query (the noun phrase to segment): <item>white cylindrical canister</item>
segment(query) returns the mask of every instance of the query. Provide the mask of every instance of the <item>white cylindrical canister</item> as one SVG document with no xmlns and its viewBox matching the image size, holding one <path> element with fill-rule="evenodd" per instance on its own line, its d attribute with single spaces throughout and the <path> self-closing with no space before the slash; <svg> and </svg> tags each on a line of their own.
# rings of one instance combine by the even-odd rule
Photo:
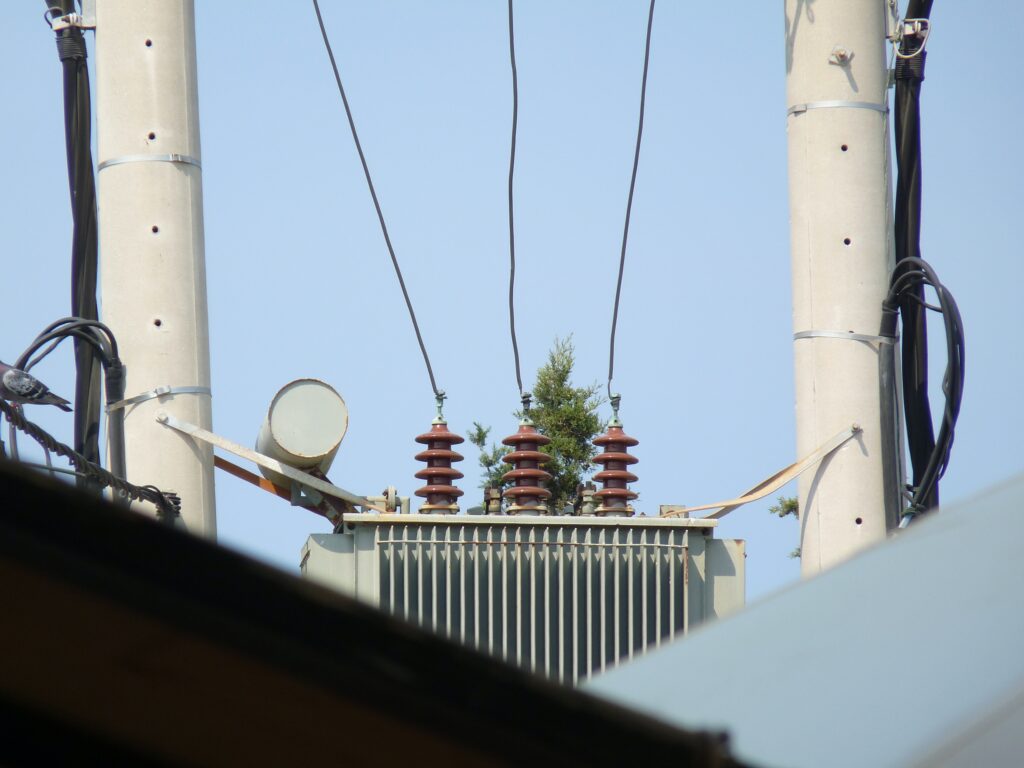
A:
<svg viewBox="0 0 1024 768">
<path fill-rule="evenodd" d="M 306 470 L 317 468 L 326 473 L 332 463 L 348 427 L 348 409 L 343 399 L 333 387 L 319 379 L 305 378 L 290 382 L 280 389 L 272 400 L 257 438 L 256 451 L 296 468 Z M 277 473 L 261 468 L 265 477 L 278 485 L 289 487 L 291 481 Z"/>
</svg>

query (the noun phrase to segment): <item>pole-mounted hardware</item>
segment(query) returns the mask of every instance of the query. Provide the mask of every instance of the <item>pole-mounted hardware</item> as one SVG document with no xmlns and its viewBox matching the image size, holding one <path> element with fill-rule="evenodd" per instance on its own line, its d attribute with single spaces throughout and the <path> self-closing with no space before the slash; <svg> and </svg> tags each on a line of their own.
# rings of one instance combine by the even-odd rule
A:
<svg viewBox="0 0 1024 768">
<path fill-rule="evenodd" d="M 44 13 L 44 17 L 52 30 L 56 32 L 67 28 L 88 29 L 96 29 L 96 19 L 95 0 L 81 0 L 82 13 L 71 13 L 54 17 L 53 12 L 60 9 L 50 8 Z"/>
<path fill-rule="evenodd" d="M 915 58 L 923 53 L 930 33 L 930 20 L 926 18 L 908 18 L 903 20 L 897 28 L 897 33 L 891 40 L 895 49 L 896 58 L 907 59 Z M 908 52 L 903 52 L 904 44 L 909 38 L 915 38 L 920 42 Z"/>
<path fill-rule="evenodd" d="M 156 421 L 166 427 L 181 433 L 193 439 L 224 450 L 284 476 L 294 483 L 299 485 L 305 494 L 311 489 L 325 495 L 333 497 L 354 506 L 358 506 L 382 512 L 386 510 L 370 502 L 367 498 L 354 494 L 310 473 L 297 469 L 275 459 L 242 446 L 191 423 L 177 418 L 161 410 L 156 416 Z"/>
</svg>

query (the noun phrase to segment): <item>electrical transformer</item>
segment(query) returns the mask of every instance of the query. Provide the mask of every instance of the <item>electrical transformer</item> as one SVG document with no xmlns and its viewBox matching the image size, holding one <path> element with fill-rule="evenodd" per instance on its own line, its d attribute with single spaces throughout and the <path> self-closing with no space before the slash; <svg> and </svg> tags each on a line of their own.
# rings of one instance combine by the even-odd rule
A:
<svg viewBox="0 0 1024 768">
<path fill-rule="evenodd" d="M 311 535 L 303 548 L 301 568 L 305 576 L 378 607 L 390 613 L 552 679 L 574 684 L 686 633 L 703 622 L 726 615 L 744 605 L 745 565 L 744 541 L 714 539 L 715 520 L 690 518 L 447 514 L 358 514 L 347 514 L 338 533 Z"/>
</svg>

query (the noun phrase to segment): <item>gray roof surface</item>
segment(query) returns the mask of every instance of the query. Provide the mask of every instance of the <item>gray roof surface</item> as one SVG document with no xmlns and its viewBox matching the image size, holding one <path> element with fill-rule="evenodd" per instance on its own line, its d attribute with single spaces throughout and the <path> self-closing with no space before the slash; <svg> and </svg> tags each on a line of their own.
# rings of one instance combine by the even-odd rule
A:
<svg viewBox="0 0 1024 768">
<path fill-rule="evenodd" d="M 587 690 L 684 727 L 728 729 L 736 756 L 766 766 L 882 766 L 1017 764 L 1024 758 L 1024 568 L 1024 474 L 973 499 L 928 517 L 890 540 L 825 573 L 769 597 L 728 618 L 702 628 L 689 637 L 592 680 Z"/>
</svg>

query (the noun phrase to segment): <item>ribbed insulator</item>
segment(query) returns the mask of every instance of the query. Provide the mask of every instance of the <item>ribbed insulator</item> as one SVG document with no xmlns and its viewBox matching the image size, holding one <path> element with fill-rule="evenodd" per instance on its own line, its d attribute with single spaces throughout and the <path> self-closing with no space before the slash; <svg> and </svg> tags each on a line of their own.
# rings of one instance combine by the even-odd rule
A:
<svg viewBox="0 0 1024 768">
<path fill-rule="evenodd" d="M 552 494 L 540 484 L 551 478 L 551 474 L 541 469 L 540 465 L 548 461 L 550 456 L 538 450 L 539 446 L 549 444 L 551 439 L 538 432 L 533 424 L 520 424 L 518 432 L 504 439 L 502 443 L 513 447 L 513 451 L 503 457 L 503 461 L 513 466 L 511 470 L 503 475 L 503 481 L 512 483 L 511 487 L 505 490 L 503 495 L 512 502 L 506 511 L 510 514 L 547 514 L 547 507 L 542 503 Z"/>
<path fill-rule="evenodd" d="M 417 454 L 414 459 L 428 463 L 425 468 L 416 473 L 416 477 L 426 481 L 427 485 L 418 489 L 415 495 L 426 498 L 426 502 L 418 509 L 422 513 L 457 513 L 459 508 L 456 500 L 464 493 L 454 485 L 453 481 L 463 477 L 463 473 L 452 467 L 452 463 L 463 459 L 462 455 L 452 450 L 450 446 L 464 442 L 464 438 L 449 431 L 446 422 L 435 420 L 430 431 L 415 438 L 417 442 L 427 445 L 427 449 Z"/>
<path fill-rule="evenodd" d="M 602 483 L 603 488 L 594 494 L 599 503 L 595 513 L 599 515 L 633 516 L 633 509 L 628 503 L 639 495 L 628 488 L 628 483 L 638 480 L 636 475 L 626 469 L 630 465 L 637 463 L 638 459 L 626 450 L 639 444 L 638 440 L 624 433 L 621 425 L 609 425 L 606 432 L 593 440 L 594 444 L 604 450 L 593 459 L 595 463 L 603 465 L 604 469 L 593 476 L 594 480 Z"/>
</svg>

